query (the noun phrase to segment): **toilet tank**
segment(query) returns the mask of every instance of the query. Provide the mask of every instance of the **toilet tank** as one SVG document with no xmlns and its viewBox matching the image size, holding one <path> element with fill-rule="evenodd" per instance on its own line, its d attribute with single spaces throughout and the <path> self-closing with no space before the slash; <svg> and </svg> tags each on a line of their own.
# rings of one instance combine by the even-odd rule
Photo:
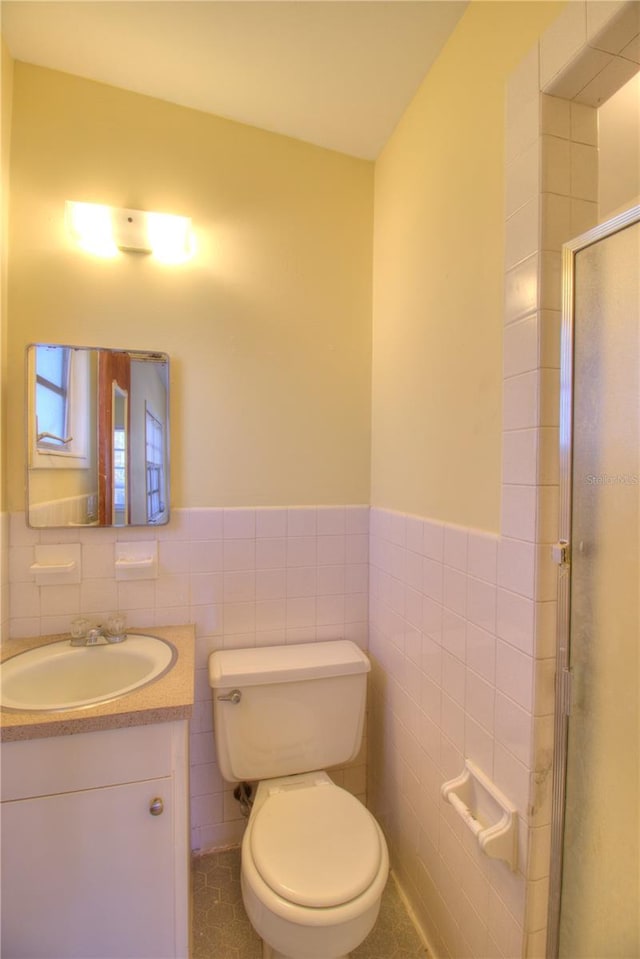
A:
<svg viewBox="0 0 640 959">
<path fill-rule="evenodd" d="M 228 781 L 260 780 L 322 769 L 354 759 L 361 745 L 366 703 L 366 678 L 371 665 L 365 654 L 350 640 L 216 651 L 209 656 L 209 681 L 212 688 L 215 738 L 218 764 L 222 775 Z"/>
</svg>

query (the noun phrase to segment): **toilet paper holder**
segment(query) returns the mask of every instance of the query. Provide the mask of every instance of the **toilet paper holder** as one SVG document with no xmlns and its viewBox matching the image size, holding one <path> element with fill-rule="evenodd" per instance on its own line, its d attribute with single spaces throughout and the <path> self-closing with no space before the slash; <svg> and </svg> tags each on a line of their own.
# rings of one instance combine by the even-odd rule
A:
<svg viewBox="0 0 640 959">
<path fill-rule="evenodd" d="M 518 835 L 518 820 L 516 808 L 474 763 L 466 759 L 464 771 L 457 777 L 442 784 L 441 789 L 442 797 L 451 804 L 456 812 L 475 836 L 481 849 L 488 857 L 504 860 L 513 872 L 517 869 Z"/>
</svg>

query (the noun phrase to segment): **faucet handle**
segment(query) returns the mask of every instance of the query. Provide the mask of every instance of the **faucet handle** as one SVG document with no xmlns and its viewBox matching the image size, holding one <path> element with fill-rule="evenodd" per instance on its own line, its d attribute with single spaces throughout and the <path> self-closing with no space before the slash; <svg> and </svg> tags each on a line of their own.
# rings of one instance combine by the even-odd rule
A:
<svg viewBox="0 0 640 959">
<path fill-rule="evenodd" d="M 72 645 L 84 645 L 89 631 L 91 628 L 91 624 L 89 620 L 83 617 L 78 617 L 72 621 L 70 630 L 71 636 L 71 641 Z"/>
<path fill-rule="evenodd" d="M 119 613 L 113 615 L 108 618 L 106 626 L 106 638 L 111 643 L 123 642 L 126 638 L 126 619 L 124 615 Z"/>
</svg>

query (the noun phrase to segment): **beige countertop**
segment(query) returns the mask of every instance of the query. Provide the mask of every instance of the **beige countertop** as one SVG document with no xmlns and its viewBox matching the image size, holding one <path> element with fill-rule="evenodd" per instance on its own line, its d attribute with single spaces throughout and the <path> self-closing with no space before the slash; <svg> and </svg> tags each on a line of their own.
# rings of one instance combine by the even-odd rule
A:
<svg viewBox="0 0 640 959">
<path fill-rule="evenodd" d="M 194 698 L 194 678 L 195 626 L 132 628 L 131 632 L 154 635 L 169 641 L 177 650 L 177 660 L 169 671 L 156 681 L 115 699 L 90 706 L 67 710 L 33 711 L 0 710 L 0 740 L 5 741 L 24 740 L 183 719 L 191 716 Z M 15 639 L 4 642 L 0 653 L 2 661 L 28 649 L 67 639 L 68 633 L 27 639 Z"/>
</svg>

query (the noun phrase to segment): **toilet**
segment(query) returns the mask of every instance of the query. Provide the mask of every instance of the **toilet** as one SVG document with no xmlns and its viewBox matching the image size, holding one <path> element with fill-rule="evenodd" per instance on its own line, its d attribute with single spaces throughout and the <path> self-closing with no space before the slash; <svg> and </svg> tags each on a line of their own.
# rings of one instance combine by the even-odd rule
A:
<svg viewBox="0 0 640 959">
<path fill-rule="evenodd" d="M 345 639 L 318 643 L 216 651 L 209 657 L 209 679 L 212 692 L 217 759 L 222 776 L 229 782 L 259 782 L 242 843 L 241 883 L 244 906 L 252 925 L 263 941 L 263 959 L 343 959 L 365 939 L 376 921 L 389 869 L 388 851 L 382 831 L 371 813 L 350 793 L 333 783 L 325 768 L 351 761 L 359 753 L 363 732 L 369 659 L 355 644 Z"/>
</svg>

